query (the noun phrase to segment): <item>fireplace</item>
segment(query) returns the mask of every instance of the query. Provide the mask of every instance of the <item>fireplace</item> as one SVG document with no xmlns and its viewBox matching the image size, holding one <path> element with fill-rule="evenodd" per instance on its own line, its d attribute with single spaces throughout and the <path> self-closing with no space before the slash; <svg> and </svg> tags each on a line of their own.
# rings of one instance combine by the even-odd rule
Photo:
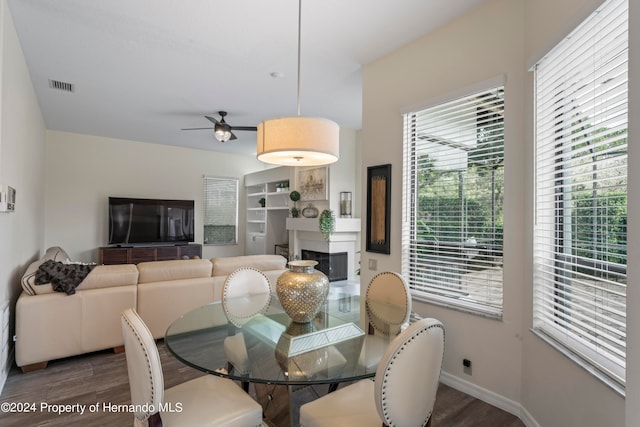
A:
<svg viewBox="0 0 640 427">
<path fill-rule="evenodd" d="M 344 252 L 328 253 L 302 249 L 301 252 L 301 256 L 303 260 L 314 260 L 318 262 L 318 264 L 315 268 L 323 273 L 328 277 L 330 282 L 341 280 L 347 280 L 348 276 L 348 253 Z"/>
<path fill-rule="evenodd" d="M 359 265 L 359 250 L 360 218 L 336 218 L 336 226 L 335 231 L 327 241 L 320 232 L 317 219 L 309 218 L 287 218 L 286 227 L 290 232 L 290 252 L 301 259 L 316 260 L 319 264 L 316 268 L 326 274 L 330 281 L 347 280 L 360 280 L 356 275 Z"/>
</svg>

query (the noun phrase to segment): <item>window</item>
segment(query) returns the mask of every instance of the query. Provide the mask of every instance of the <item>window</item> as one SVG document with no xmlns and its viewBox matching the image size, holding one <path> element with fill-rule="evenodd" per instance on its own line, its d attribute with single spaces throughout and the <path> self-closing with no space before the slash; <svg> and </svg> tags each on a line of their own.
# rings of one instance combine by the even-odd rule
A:
<svg viewBox="0 0 640 427">
<path fill-rule="evenodd" d="M 435 303 L 498 317 L 502 316 L 502 288 L 504 161 L 504 87 L 493 82 L 489 89 L 474 92 L 468 95 L 418 111 L 405 114 L 403 189 L 403 274 L 408 280 L 413 296 Z"/>
<path fill-rule="evenodd" d="M 238 238 L 237 226 L 238 224 L 238 179 L 234 178 L 221 178 L 204 176 L 204 244 L 237 244 Z"/>
<path fill-rule="evenodd" d="M 536 200 L 534 235 L 534 331 L 553 345 L 616 388 L 624 385 L 626 342 L 627 120 L 627 84 L 628 6 L 626 0 L 613 0 L 607 2 L 535 65 L 536 101 Z"/>
</svg>

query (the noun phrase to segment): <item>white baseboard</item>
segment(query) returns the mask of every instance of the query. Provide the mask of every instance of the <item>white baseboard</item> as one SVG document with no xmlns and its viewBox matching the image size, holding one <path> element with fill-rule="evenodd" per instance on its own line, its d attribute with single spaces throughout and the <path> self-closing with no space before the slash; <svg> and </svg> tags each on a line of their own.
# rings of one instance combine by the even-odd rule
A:
<svg viewBox="0 0 640 427">
<path fill-rule="evenodd" d="M 448 386 L 465 393 L 471 396 L 512 414 L 520 418 L 527 427 L 541 427 L 530 413 L 518 402 L 512 400 L 470 382 L 450 374 L 442 370 L 440 378 L 440 382 Z"/>
<path fill-rule="evenodd" d="M 522 416 L 521 414 L 520 418 L 527 427 L 540 427 L 540 426 L 530 413 L 525 408 L 521 406 Z"/>
</svg>

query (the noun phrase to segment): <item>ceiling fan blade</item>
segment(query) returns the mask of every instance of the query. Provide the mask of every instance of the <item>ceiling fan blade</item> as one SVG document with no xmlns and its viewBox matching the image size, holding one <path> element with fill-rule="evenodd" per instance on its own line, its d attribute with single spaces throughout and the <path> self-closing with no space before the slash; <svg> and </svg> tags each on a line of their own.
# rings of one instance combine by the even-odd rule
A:
<svg viewBox="0 0 640 427">
<path fill-rule="evenodd" d="M 257 127 L 255 126 L 231 126 L 232 131 L 233 130 L 246 131 L 257 131 Z"/>
<path fill-rule="evenodd" d="M 216 119 L 212 117 L 208 116 L 205 115 L 204 117 L 210 121 L 215 124 L 219 124 L 219 121 Z"/>
<path fill-rule="evenodd" d="M 231 132 L 231 136 L 229 140 L 234 140 L 238 138 L 232 133 Z"/>
<path fill-rule="evenodd" d="M 200 128 L 183 128 L 179 130 L 211 130 L 215 128 L 211 127 L 202 127 Z"/>
</svg>

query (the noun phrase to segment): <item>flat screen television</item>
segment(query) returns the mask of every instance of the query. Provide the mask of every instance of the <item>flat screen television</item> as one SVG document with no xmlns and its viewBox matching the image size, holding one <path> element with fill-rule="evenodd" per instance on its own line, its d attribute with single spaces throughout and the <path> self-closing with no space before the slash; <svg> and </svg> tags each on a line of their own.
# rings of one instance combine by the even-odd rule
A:
<svg viewBox="0 0 640 427">
<path fill-rule="evenodd" d="M 108 205 L 109 237 L 109 244 L 124 246 L 131 245 L 156 244 L 186 244 L 194 241 L 194 200 L 176 200 L 109 197 Z"/>
</svg>

